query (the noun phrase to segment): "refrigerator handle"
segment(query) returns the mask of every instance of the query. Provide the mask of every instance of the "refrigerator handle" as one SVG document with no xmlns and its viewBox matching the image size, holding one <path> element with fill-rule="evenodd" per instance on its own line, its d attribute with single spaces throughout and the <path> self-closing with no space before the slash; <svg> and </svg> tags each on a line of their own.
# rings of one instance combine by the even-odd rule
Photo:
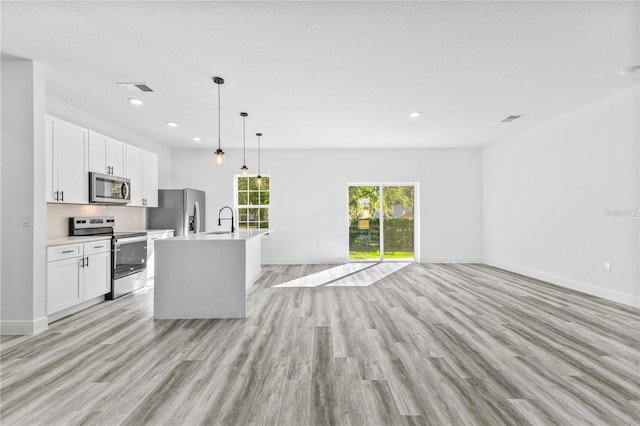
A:
<svg viewBox="0 0 640 426">
<path fill-rule="evenodd" d="M 194 203 L 195 207 L 195 217 L 194 232 L 196 233 L 200 232 L 200 222 L 201 224 L 200 217 L 200 213 L 199 204 L 196 200 Z"/>
</svg>

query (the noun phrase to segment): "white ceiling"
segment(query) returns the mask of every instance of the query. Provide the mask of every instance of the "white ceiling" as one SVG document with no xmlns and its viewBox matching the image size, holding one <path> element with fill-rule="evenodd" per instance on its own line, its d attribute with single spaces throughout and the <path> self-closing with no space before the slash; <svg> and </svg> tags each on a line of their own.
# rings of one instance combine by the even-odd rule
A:
<svg viewBox="0 0 640 426">
<path fill-rule="evenodd" d="M 249 113 L 247 120 L 248 143 L 255 146 L 255 131 L 263 131 L 263 148 L 468 147 L 482 146 L 639 83 L 637 74 L 621 78 L 619 70 L 640 63 L 639 2 L 190 2 L 1 2 L 2 52 L 40 62 L 44 66 L 48 93 L 112 122 L 172 148 L 212 147 L 217 144 L 217 91 L 210 77 L 222 75 L 222 148 L 242 147 L 241 110 Z M 126 101 L 132 94 L 114 84 L 122 81 L 145 82 L 156 92 L 135 94 L 146 103 L 136 108 Z M 510 114 L 526 114 L 512 123 L 499 123 Z M 413 109 L 424 112 L 418 120 L 407 117 Z M 164 124 L 169 119 L 181 124 L 173 130 Z M 192 142 L 193 135 L 203 137 L 203 143 Z"/>
</svg>

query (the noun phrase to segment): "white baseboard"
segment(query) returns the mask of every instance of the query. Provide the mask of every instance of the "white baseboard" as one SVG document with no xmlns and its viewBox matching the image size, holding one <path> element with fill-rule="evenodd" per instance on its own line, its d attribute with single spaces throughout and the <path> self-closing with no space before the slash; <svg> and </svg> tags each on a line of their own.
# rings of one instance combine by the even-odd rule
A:
<svg viewBox="0 0 640 426">
<path fill-rule="evenodd" d="M 348 259 L 340 258 L 262 258 L 262 265 L 287 265 L 310 264 L 342 264 L 350 262 Z"/>
<path fill-rule="evenodd" d="M 483 259 L 474 257 L 424 257 L 420 259 L 420 263 L 483 263 Z"/>
<path fill-rule="evenodd" d="M 47 317 L 42 317 L 33 321 L 23 320 L 6 320 L 0 321 L 0 334 L 5 335 L 31 335 L 39 333 L 46 330 L 48 327 L 48 322 Z"/>
<path fill-rule="evenodd" d="M 484 259 L 484 264 L 513 272 L 563 287 L 630 306 L 640 308 L 640 297 L 604 288 L 591 284 L 552 274 L 515 265 L 505 262 L 489 259 Z"/>
<path fill-rule="evenodd" d="M 344 264 L 350 262 L 350 260 L 345 258 L 262 258 L 262 265 L 267 265 L 271 264 L 276 265 L 286 265 L 309 264 Z M 427 257 L 423 258 L 420 258 L 420 263 L 483 263 L 483 259 L 475 257 Z M 393 259 L 388 261 L 394 261 Z"/>
</svg>

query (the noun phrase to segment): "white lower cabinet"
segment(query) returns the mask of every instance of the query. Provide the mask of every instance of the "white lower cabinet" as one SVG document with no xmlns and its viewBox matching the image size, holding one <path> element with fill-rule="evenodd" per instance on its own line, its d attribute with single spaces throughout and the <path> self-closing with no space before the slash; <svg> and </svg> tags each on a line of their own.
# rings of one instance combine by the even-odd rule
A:
<svg viewBox="0 0 640 426">
<path fill-rule="evenodd" d="M 46 314 L 49 315 L 73 306 L 83 301 L 83 288 L 81 284 L 82 269 L 81 268 L 81 257 L 55 261 L 47 263 L 46 274 Z"/>
<path fill-rule="evenodd" d="M 75 306 L 81 303 L 108 293 L 111 285 L 111 263 L 110 240 L 47 247 L 46 288 L 46 314 L 50 315 Z"/>
<path fill-rule="evenodd" d="M 106 294 L 110 291 L 111 277 L 111 256 L 110 251 L 89 256 L 86 257 L 86 263 L 84 270 L 83 284 L 84 300 L 86 300 Z"/>
</svg>

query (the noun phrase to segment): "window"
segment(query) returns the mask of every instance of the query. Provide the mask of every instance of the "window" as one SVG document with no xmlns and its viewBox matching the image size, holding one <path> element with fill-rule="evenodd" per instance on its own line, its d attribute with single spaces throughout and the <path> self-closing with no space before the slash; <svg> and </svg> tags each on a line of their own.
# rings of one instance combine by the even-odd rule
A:
<svg viewBox="0 0 640 426">
<path fill-rule="evenodd" d="M 257 176 L 250 176 L 244 177 L 236 175 L 236 197 L 235 201 L 237 213 L 239 229 L 262 229 L 269 228 L 270 190 L 270 176 L 262 176 L 262 182 L 259 186 Z"/>
</svg>

